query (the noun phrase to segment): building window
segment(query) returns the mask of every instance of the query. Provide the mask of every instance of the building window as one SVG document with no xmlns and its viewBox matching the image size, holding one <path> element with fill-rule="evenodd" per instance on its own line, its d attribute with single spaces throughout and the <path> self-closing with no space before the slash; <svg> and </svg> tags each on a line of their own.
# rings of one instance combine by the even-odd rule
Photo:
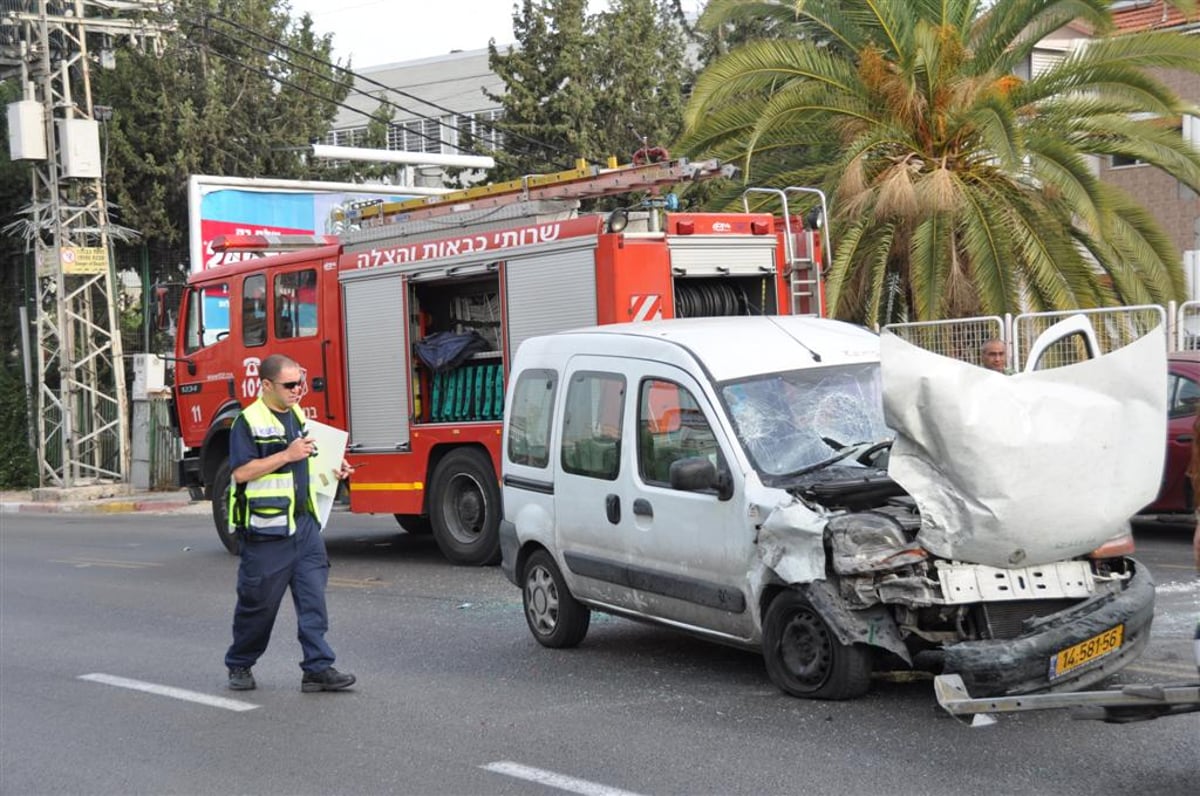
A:
<svg viewBox="0 0 1200 796">
<path fill-rule="evenodd" d="M 455 145 L 459 151 L 467 154 L 491 150 L 500 150 L 502 138 L 495 125 L 502 117 L 502 111 L 497 109 L 455 116 Z"/>
<path fill-rule="evenodd" d="M 1110 168 L 1120 168 L 1144 165 L 1144 162 L 1136 158 L 1120 155 L 1112 155 L 1110 158 Z"/>
<path fill-rule="evenodd" d="M 360 147 L 365 145 L 367 137 L 367 128 L 365 127 L 347 128 L 330 131 L 326 137 L 326 142 L 330 145 L 334 146 L 355 147 Z"/>
</svg>

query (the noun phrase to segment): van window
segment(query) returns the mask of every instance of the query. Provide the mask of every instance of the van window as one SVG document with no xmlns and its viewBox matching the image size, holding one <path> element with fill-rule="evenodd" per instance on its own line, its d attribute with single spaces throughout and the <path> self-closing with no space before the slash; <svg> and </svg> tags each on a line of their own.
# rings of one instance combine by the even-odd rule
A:
<svg viewBox="0 0 1200 796">
<path fill-rule="evenodd" d="M 214 284 L 191 290 L 187 300 L 187 326 L 185 344 L 185 350 L 189 353 L 214 343 L 228 334 L 230 317 L 230 305 L 228 284 Z"/>
<path fill-rule="evenodd" d="M 242 289 L 242 337 L 244 346 L 249 347 L 261 346 L 266 343 L 267 333 L 266 282 L 264 275 L 258 274 L 244 278 Z"/>
<path fill-rule="evenodd" d="M 621 419 L 624 411 L 625 379 L 620 374 L 580 371 L 572 376 L 569 384 L 563 421 L 561 460 L 564 472 L 615 481 L 619 472 L 621 433 Z"/>
<path fill-rule="evenodd" d="M 283 273 L 275 277 L 274 286 L 275 338 L 280 339 L 314 336 L 318 330 L 317 297 L 317 273 L 315 269 Z"/>
<path fill-rule="evenodd" d="M 699 457 L 707 458 L 715 465 L 719 464 L 719 447 L 714 434 L 698 403 L 687 389 L 675 383 L 661 380 L 644 380 L 640 389 L 638 424 L 638 466 L 640 478 L 647 483 L 668 484 L 671 463 L 681 459 Z"/>
<path fill-rule="evenodd" d="M 547 369 L 530 369 L 521 373 L 515 386 L 510 418 L 508 441 L 508 460 L 514 463 L 541 468 L 548 466 L 550 433 L 557 379 L 557 372 Z"/>
</svg>

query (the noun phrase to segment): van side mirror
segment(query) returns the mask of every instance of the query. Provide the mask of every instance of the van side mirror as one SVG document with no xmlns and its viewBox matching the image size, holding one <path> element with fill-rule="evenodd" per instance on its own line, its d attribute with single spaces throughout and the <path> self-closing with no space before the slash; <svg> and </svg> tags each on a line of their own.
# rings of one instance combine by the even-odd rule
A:
<svg viewBox="0 0 1200 796">
<path fill-rule="evenodd" d="M 719 500 L 729 500 L 733 494 L 733 483 L 728 471 L 723 468 L 719 470 L 707 457 L 691 457 L 677 460 L 671 463 L 668 477 L 671 488 L 683 491 L 695 491 L 716 490 Z"/>
</svg>

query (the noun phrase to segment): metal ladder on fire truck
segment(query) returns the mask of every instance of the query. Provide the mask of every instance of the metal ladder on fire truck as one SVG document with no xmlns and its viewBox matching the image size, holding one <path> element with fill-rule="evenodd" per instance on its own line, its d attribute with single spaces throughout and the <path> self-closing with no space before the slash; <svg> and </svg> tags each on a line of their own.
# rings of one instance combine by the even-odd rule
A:
<svg viewBox="0 0 1200 796">
<path fill-rule="evenodd" d="M 744 211 L 750 212 L 750 195 L 763 194 L 779 199 L 782 215 L 786 275 L 789 279 L 793 314 L 825 315 L 825 300 L 823 283 L 826 269 L 830 262 L 832 247 L 827 232 L 827 205 L 825 193 L 815 188 L 792 186 L 782 189 L 752 187 L 745 190 L 742 195 Z M 803 218 L 793 216 L 789 208 L 789 196 L 797 194 L 816 196 L 820 207 L 815 207 Z M 825 234 L 818 237 L 817 230 L 824 230 Z"/>
<path fill-rule="evenodd" d="M 339 243 L 358 244 L 383 236 L 402 235 L 409 240 L 436 234 L 444 235 L 451 225 L 444 223 L 431 227 L 420 223 L 454 216 L 455 226 L 468 227 L 483 221 L 506 222 L 542 212 L 539 204 L 593 199 L 639 191 L 654 193 L 664 186 L 719 177 L 732 177 L 736 169 L 715 160 L 693 162 L 680 158 L 620 166 L 611 161 L 606 169 L 578 161 L 575 169 L 464 189 L 441 195 L 394 201 L 368 200 L 353 202 L 332 214 L 331 219 L 338 229 L 337 235 L 261 234 L 246 236 L 220 236 L 211 243 L 215 251 L 283 252 Z M 508 216 L 498 215 L 501 210 L 511 211 Z M 397 186 L 397 193 L 403 193 L 403 186 Z"/>
<path fill-rule="evenodd" d="M 693 163 L 681 158 L 619 167 L 612 160 L 608 168 L 587 165 L 585 161 L 579 160 L 575 169 L 543 175 L 530 175 L 515 180 L 469 188 L 442 195 L 389 202 L 377 199 L 354 204 L 347 213 L 345 220 L 356 225 L 375 227 L 403 221 L 417 221 L 469 211 L 490 210 L 518 203 L 542 200 L 574 200 L 593 199 L 639 191 L 654 193 L 662 186 L 732 175 L 735 169 L 712 160 Z"/>
</svg>

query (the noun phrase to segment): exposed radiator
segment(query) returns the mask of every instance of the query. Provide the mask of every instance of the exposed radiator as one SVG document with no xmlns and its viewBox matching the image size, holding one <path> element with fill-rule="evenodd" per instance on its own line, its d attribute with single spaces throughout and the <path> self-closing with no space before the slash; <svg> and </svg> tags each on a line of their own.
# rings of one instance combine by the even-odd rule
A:
<svg viewBox="0 0 1200 796">
<path fill-rule="evenodd" d="M 1076 599 L 1062 599 L 1058 600 L 1023 600 L 988 603 L 980 604 L 980 610 L 982 614 L 985 637 L 996 639 L 1010 639 L 1021 635 L 1023 622 L 1028 619 L 1047 616 L 1066 609 L 1081 601 Z"/>
</svg>

